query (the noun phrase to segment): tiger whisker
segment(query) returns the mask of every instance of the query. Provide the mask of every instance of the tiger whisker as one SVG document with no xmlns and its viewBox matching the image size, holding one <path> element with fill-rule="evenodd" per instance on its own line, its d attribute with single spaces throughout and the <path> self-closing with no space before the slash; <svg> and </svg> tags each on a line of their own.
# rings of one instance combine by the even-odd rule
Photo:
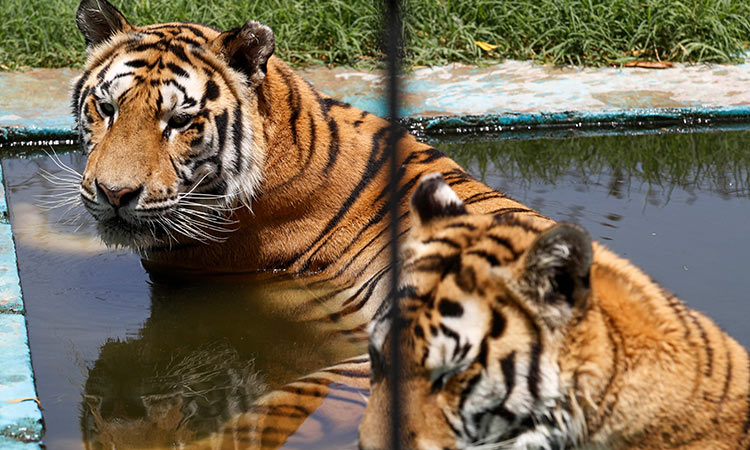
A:
<svg viewBox="0 0 750 450">
<path fill-rule="evenodd" d="M 201 207 L 213 210 L 219 212 L 232 212 L 242 208 L 242 206 L 234 206 L 234 207 L 214 205 L 207 204 L 194 202 L 190 201 L 180 200 L 179 202 L 186 206 Z"/>
<path fill-rule="evenodd" d="M 58 154 L 54 150 L 54 148 L 50 147 L 50 151 L 44 150 L 44 152 L 57 167 L 66 172 L 77 177 L 78 177 L 79 181 L 83 176 L 79 172 L 62 162 Z"/>
<path fill-rule="evenodd" d="M 200 229 L 205 228 L 213 231 L 222 232 L 230 232 L 234 230 L 221 227 L 207 222 L 203 222 L 185 215 L 180 211 L 175 211 L 174 215 L 181 219 L 185 225 L 189 225 L 193 228 Z"/>
<path fill-rule="evenodd" d="M 209 241 L 214 242 L 222 242 L 226 240 L 226 238 L 216 237 L 184 221 L 184 219 L 180 220 L 174 220 L 171 218 L 165 218 L 171 226 L 173 230 L 177 231 L 187 237 L 203 242 Z"/>
<path fill-rule="evenodd" d="M 202 220 L 211 221 L 217 224 L 224 225 L 234 225 L 240 222 L 239 221 L 225 217 L 212 214 L 197 210 L 184 208 L 179 208 L 178 211 L 185 214 L 197 216 L 197 218 Z"/>
</svg>

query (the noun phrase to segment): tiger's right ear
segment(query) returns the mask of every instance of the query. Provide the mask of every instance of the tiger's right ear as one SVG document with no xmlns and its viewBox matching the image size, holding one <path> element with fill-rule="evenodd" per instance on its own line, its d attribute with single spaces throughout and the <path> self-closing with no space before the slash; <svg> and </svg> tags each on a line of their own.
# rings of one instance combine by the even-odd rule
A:
<svg viewBox="0 0 750 450">
<path fill-rule="evenodd" d="M 88 51 L 105 41 L 117 33 L 128 32 L 133 28 L 124 16 L 111 4 L 106 0 L 82 0 L 77 10 L 76 17 L 77 26 L 83 35 L 87 46 Z"/>
<path fill-rule="evenodd" d="M 423 176 L 411 197 L 410 206 L 411 204 L 412 215 L 418 223 L 423 225 L 438 217 L 446 217 L 462 215 L 467 213 L 464 203 L 445 181 L 441 173 L 435 172 Z"/>
<path fill-rule="evenodd" d="M 275 40 L 273 32 L 269 27 L 251 19 L 241 27 L 221 33 L 211 44 L 212 50 L 221 57 L 234 69 L 242 73 L 247 77 L 247 81 L 251 87 L 259 85 L 265 77 L 267 70 L 267 61 L 275 51 Z"/>
</svg>

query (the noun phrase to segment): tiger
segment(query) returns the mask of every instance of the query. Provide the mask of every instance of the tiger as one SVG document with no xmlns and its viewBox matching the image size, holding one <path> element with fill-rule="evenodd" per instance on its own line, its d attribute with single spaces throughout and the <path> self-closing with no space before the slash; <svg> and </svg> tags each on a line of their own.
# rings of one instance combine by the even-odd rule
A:
<svg viewBox="0 0 750 450">
<path fill-rule="evenodd" d="M 689 307 L 632 264 L 591 239 L 582 227 L 569 223 L 549 223 L 530 216 L 471 213 L 438 172 L 425 177 L 411 198 L 413 225 L 402 251 L 404 270 L 399 290 L 370 323 L 371 396 L 358 432 L 361 450 L 390 448 L 393 386 L 398 382 L 400 448 L 419 449 L 485 448 L 500 449 L 750 449 L 750 359 L 746 350 L 707 317 Z M 401 355 L 395 371 L 390 347 L 395 338 Z M 393 306 L 398 305 L 399 328 L 394 328 Z"/>
<path fill-rule="evenodd" d="M 475 179 L 444 154 L 390 122 L 321 93 L 275 55 L 275 35 L 269 27 L 253 20 L 226 32 L 207 25 L 180 22 L 135 26 L 108 0 L 80 0 L 75 21 L 84 38 L 88 55 L 80 75 L 72 83 L 72 112 L 86 166 L 77 183 L 81 203 L 96 221 L 98 233 L 104 244 L 135 250 L 150 275 L 251 275 L 281 283 L 279 291 L 290 292 L 283 284 L 301 285 L 302 299 L 292 294 L 279 297 L 280 306 L 302 322 L 325 325 L 352 338 L 363 353 L 366 349 L 366 326 L 381 305 L 390 287 L 389 223 L 394 219 L 399 222 L 398 239 L 403 239 L 410 225 L 408 197 L 423 174 L 439 171 L 467 204 L 477 212 L 527 214 L 545 220 L 544 216 Z M 320 405 L 324 389 L 308 382 L 287 395 L 275 395 L 274 411 L 292 411 L 297 416 L 274 413 L 276 434 L 273 441 L 277 446 Z M 395 194 L 398 200 L 398 218 L 388 214 L 390 143 L 395 143 L 399 181 Z M 369 365 L 366 361 L 344 371 L 337 385 L 369 379 Z M 259 423 L 258 413 L 240 415 L 238 419 Z M 299 401 L 305 408 L 283 408 Z M 95 423 L 98 429 L 107 429 L 107 423 Z M 161 405 L 152 415 L 158 419 Z M 252 433 L 266 436 L 264 429 Z"/>
<path fill-rule="evenodd" d="M 471 177 L 449 157 L 388 121 L 323 94 L 274 55 L 275 38 L 271 28 L 252 20 L 227 32 L 192 22 L 134 26 L 108 0 L 81 0 L 75 18 L 87 44 L 88 58 L 82 72 L 73 82 L 72 107 L 81 149 L 88 159 L 80 181 L 80 200 L 96 221 L 98 233 L 105 244 L 133 249 L 141 256 L 144 267 L 152 273 L 189 274 L 252 274 L 303 279 L 315 296 L 295 307 L 300 319 L 335 323 L 336 327 L 366 336 L 364 329 L 387 294 L 389 278 L 389 140 L 396 142 L 399 173 L 399 237 L 403 237 L 409 225 L 408 197 L 423 174 L 439 170 L 467 204 L 479 212 L 513 211 L 534 215 L 540 214 Z"/>
</svg>

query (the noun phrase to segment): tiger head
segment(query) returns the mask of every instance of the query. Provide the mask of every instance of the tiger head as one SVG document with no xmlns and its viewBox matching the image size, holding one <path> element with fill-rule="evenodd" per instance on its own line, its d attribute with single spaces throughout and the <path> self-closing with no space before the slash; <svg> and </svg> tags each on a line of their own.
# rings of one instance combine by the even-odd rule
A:
<svg viewBox="0 0 750 450">
<path fill-rule="evenodd" d="M 139 27 L 131 25 L 117 9 L 105 0 L 82 0 L 77 11 L 77 24 L 85 39 L 89 56 L 82 74 L 74 82 L 72 105 L 82 149 L 89 159 L 80 183 L 80 195 L 85 206 L 97 221 L 100 235 L 107 244 L 142 249 L 164 247 L 178 242 L 219 240 L 231 227 L 225 212 L 238 203 L 248 204 L 258 192 L 266 151 L 260 110 L 264 107 L 259 93 L 274 46 L 274 36 L 269 28 L 254 21 L 224 33 L 198 24 L 174 23 Z"/>
<path fill-rule="evenodd" d="M 361 449 L 389 448 L 393 387 L 399 384 L 401 447 L 426 449 L 465 448 L 488 445 L 494 448 L 566 448 L 566 439 L 575 434 L 576 420 L 559 407 L 569 400 L 563 393 L 558 354 L 566 328 L 586 310 L 589 296 L 589 274 L 592 263 L 592 243 L 587 233 L 578 226 L 563 223 L 555 225 L 516 215 L 469 214 L 461 201 L 438 173 L 424 177 L 411 199 L 413 224 L 403 250 L 403 275 L 401 287 L 395 299 L 400 306 L 400 336 L 395 336 L 390 309 L 387 303 L 370 324 L 371 394 L 360 430 Z M 392 341 L 397 340 L 401 355 L 396 384 L 392 380 L 393 362 L 390 349 Z"/>
</svg>

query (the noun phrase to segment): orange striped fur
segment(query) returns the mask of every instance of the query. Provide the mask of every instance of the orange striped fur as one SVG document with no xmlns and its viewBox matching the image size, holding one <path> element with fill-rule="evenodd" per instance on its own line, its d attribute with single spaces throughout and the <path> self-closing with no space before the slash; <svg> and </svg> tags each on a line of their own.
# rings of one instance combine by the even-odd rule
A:
<svg viewBox="0 0 750 450">
<path fill-rule="evenodd" d="M 747 351 L 706 316 L 691 309 L 627 261 L 594 242 L 582 228 L 569 224 L 554 224 L 526 216 L 469 213 L 437 173 L 423 180 L 412 199 L 413 215 L 421 217 L 405 244 L 405 281 L 399 299 L 406 326 L 399 340 L 403 355 L 400 381 L 404 411 L 402 448 L 585 449 L 750 449 L 750 362 Z M 389 342 L 394 338 L 386 310 L 371 325 L 372 394 L 359 432 L 362 449 L 387 448 L 390 420 Z"/>
</svg>

